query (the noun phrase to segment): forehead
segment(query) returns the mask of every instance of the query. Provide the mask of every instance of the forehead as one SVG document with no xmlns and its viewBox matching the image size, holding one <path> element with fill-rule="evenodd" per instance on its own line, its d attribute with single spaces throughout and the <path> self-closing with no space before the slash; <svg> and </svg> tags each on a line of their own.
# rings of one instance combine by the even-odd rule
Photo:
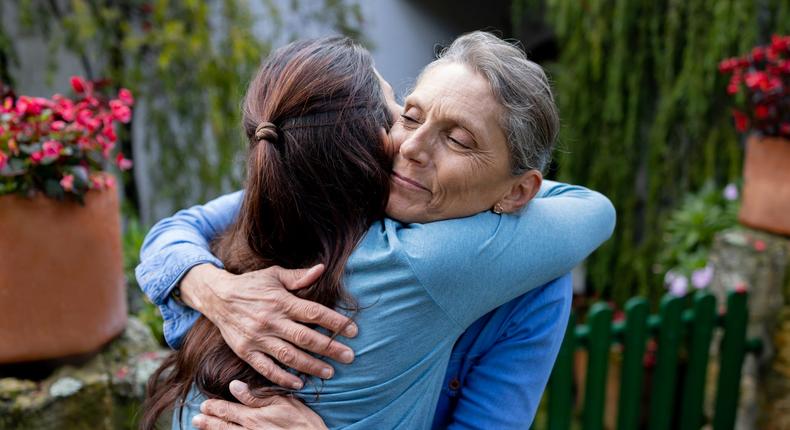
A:
<svg viewBox="0 0 790 430">
<path fill-rule="evenodd" d="M 502 133 L 498 122 L 502 109 L 496 100 L 488 82 L 484 77 L 465 65 L 451 62 L 434 65 L 424 72 L 420 78 L 414 90 L 406 99 L 406 105 L 413 104 L 423 109 L 428 110 L 448 119 L 463 123 L 476 129 L 481 133 L 494 135 Z"/>
</svg>

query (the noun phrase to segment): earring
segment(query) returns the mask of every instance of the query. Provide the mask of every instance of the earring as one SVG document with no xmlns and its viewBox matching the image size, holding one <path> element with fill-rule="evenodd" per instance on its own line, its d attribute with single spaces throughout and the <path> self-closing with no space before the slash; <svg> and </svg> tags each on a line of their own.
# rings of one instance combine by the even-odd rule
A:
<svg viewBox="0 0 790 430">
<path fill-rule="evenodd" d="M 496 203 L 492 211 L 497 214 L 502 214 L 504 211 L 501 205 L 501 203 Z"/>
</svg>

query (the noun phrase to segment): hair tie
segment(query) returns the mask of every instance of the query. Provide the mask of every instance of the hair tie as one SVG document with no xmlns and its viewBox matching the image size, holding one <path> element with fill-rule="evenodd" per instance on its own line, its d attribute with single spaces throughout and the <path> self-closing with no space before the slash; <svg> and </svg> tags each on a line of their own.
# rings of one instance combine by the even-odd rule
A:
<svg viewBox="0 0 790 430">
<path fill-rule="evenodd" d="M 257 141 L 266 140 L 271 143 L 275 143 L 278 139 L 278 129 L 276 125 L 270 122 L 261 122 L 257 127 L 255 132 L 255 136 Z"/>
</svg>

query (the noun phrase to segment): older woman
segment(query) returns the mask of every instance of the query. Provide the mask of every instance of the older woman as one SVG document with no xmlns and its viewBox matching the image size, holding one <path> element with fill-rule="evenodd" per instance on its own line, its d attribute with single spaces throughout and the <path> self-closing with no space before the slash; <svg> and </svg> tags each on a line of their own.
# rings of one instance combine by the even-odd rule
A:
<svg viewBox="0 0 790 430">
<path fill-rule="evenodd" d="M 356 351 L 355 364 L 328 371 L 319 401 L 306 400 L 332 427 L 351 426 L 362 428 L 428 428 L 451 349 L 462 332 L 487 312 L 568 271 L 610 235 L 614 219 L 612 207 L 604 197 L 581 188 L 541 182 L 540 170 L 547 165 L 558 121 L 549 87 L 542 71 L 515 48 L 485 33 L 474 33 L 457 39 L 442 58 L 426 67 L 389 136 L 396 150 L 387 215 L 392 218 L 373 225 L 349 262 L 346 285 L 360 301 L 359 336 L 349 341 Z M 255 333 L 255 303 L 256 280 L 276 274 L 288 287 L 300 284 L 277 271 L 232 277 L 209 265 L 194 266 L 205 261 L 221 268 L 221 263 L 205 252 L 206 237 L 223 230 L 232 219 L 241 196 L 229 195 L 183 216 L 209 228 L 176 231 L 167 229 L 180 221 L 173 219 L 154 229 L 147 240 L 138 274 L 142 286 L 163 309 L 171 345 L 195 317 L 167 296 L 184 273 L 190 271 L 181 286 L 183 300 L 215 322 L 234 351 L 273 380 L 278 379 L 261 352 L 280 358 L 285 364 L 319 373 L 320 362 L 293 352 L 276 336 L 268 340 L 267 351 L 238 333 Z M 349 349 L 291 323 L 286 341 L 301 338 L 307 349 L 350 362 Z M 326 318 L 313 307 L 300 320 L 308 322 L 324 321 L 334 331 L 343 325 L 337 318 Z M 176 255 L 189 256 L 170 269 L 162 267 Z M 522 210 L 539 191 L 541 197 Z M 237 418 L 229 421 L 254 426 Z"/>
</svg>

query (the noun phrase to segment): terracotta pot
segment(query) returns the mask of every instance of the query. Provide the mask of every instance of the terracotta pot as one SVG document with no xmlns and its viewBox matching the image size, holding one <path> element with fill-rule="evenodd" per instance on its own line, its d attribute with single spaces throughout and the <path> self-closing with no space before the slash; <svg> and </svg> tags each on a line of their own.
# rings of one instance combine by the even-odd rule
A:
<svg viewBox="0 0 790 430">
<path fill-rule="evenodd" d="M 52 200 L 40 194 L 31 199 L 9 194 L 0 198 L 0 364 L 50 359 L 89 353 L 97 350 L 123 330 L 127 317 L 120 237 L 119 203 L 116 191 L 91 191 L 86 194 L 86 205 Z"/>
<path fill-rule="evenodd" d="M 790 140 L 779 138 L 765 138 L 754 135 L 748 138 L 744 168 L 744 182 L 742 204 L 739 215 L 739 219 L 742 224 L 755 228 L 785 235 L 790 235 Z"/>
</svg>

